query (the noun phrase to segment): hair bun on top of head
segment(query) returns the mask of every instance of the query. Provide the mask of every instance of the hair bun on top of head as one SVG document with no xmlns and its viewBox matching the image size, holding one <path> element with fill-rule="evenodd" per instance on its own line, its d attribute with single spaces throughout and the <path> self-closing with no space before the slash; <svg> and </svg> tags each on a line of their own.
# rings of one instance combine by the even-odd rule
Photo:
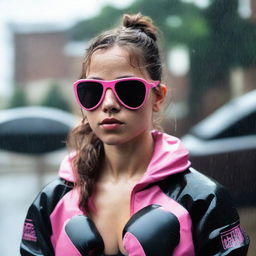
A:
<svg viewBox="0 0 256 256">
<path fill-rule="evenodd" d="M 157 39 L 157 28 L 153 23 L 151 19 L 147 16 L 144 16 L 140 13 L 131 15 L 127 14 L 124 14 L 123 17 L 123 26 L 127 28 L 136 29 L 137 29 L 143 32 L 153 39 L 155 42 Z"/>
</svg>

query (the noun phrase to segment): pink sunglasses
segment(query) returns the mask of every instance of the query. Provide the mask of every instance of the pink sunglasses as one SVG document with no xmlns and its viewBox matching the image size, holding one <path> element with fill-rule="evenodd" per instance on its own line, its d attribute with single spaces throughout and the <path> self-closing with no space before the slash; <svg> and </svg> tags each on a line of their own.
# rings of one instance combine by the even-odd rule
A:
<svg viewBox="0 0 256 256">
<path fill-rule="evenodd" d="M 160 81 L 149 82 L 141 78 L 128 77 L 130 78 L 123 78 L 110 81 L 99 80 L 91 79 L 83 79 L 76 81 L 73 85 L 74 90 L 76 98 L 81 107 L 87 110 L 93 110 L 97 108 L 102 102 L 104 98 L 107 89 L 110 88 L 113 92 L 120 103 L 125 107 L 129 109 L 134 110 L 138 109 L 143 106 L 148 96 L 150 89 L 160 84 Z"/>
</svg>

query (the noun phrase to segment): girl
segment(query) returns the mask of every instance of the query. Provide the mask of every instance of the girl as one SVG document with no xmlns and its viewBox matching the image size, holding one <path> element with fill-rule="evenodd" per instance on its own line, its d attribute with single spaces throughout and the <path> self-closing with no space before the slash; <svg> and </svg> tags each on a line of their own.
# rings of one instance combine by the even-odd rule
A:
<svg viewBox="0 0 256 256">
<path fill-rule="evenodd" d="M 239 224 L 239 217 L 226 190 L 215 182 L 190 167 L 187 150 L 183 147 L 179 139 L 156 130 L 151 130 L 156 127 L 154 120 L 154 114 L 160 111 L 166 92 L 166 86 L 161 83 L 162 69 L 157 42 L 157 29 L 149 18 L 139 15 L 124 15 L 122 27 L 102 33 L 93 40 L 87 51 L 83 65 L 81 79 L 74 83 L 73 87 L 77 101 L 84 110 L 86 115 L 79 126 L 73 130 L 69 140 L 74 152 L 65 158 L 60 167 L 59 178 L 47 185 L 40 193 L 29 209 L 25 222 L 20 255 L 54 255 L 58 256 L 91 255 L 165 256 L 174 255 L 246 255 L 249 239 Z"/>
</svg>

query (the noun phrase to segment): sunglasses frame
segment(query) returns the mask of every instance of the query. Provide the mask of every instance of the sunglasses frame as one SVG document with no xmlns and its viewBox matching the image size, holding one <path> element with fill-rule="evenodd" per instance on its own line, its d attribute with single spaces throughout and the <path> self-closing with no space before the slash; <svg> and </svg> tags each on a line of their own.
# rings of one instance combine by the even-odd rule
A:
<svg viewBox="0 0 256 256">
<path fill-rule="evenodd" d="M 124 107 L 129 109 L 134 110 L 138 109 L 144 105 L 148 97 L 150 89 L 155 87 L 159 85 L 161 81 L 154 81 L 150 82 L 144 79 L 135 77 L 125 77 L 127 78 L 123 78 L 112 80 L 107 80 L 87 79 L 81 79 L 74 82 L 73 87 L 76 99 L 80 106 L 84 109 L 88 111 L 91 111 L 95 109 L 99 106 L 100 106 L 105 97 L 105 94 L 107 89 L 111 89 L 115 96 L 118 100 Z M 116 83 L 121 82 L 123 81 L 138 81 L 143 83 L 145 87 L 145 94 L 143 102 L 137 107 L 131 107 L 125 104 L 119 97 L 116 91 L 115 92 L 115 87 Z M 95 82 L 101 84 L 103 88 L 103 91 L 101 97 L 99 101 L 95 106 L 91 108 L 87 108 L 83 106 L 79 99 L 78 92 L 77 88 L 79 84 L 85 82 Z"/>
</svg>

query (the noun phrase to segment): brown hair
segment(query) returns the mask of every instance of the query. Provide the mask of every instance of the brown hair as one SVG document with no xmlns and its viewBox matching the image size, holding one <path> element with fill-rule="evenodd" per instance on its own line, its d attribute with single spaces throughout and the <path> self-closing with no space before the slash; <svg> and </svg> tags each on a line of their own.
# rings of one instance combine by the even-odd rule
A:
<svg viewBox="0 0 256 256">
<path fill-rule="evenodd" d="M 86 53 L 82 67 L 82 72 L 80 78 L 86 78 L 86 73 L 90 64 L 91 57 L 94 52 L 99 49 L 107 49 L 117 45 L 126 48 L 129 53 L 131 65 L 136 65 L 140 68 L 142 63 L 142 66 L 148 73 L 152 80 L 161 80 L 162 74 L 162 67 L 161 60 L 157 43 L 157 28 L 149 17 L 144 16 L 139 13 L 138 14 L 132 15 L 124 14 L 123 19 L 122 26 L 115 29 L 104 32 L 93 39 Z M 69 136 L 68 145 L 76 151 L 76 155 L 73 161 L 73 165 L 77 181 L 76 184 L 79 188 L 80 192 L 80 198 L 79 205 L 80 209 L 90 214 L 90 210 L 88 204 L 89 197 L 92 195 L 95 184 L 99 175 L 100 165 L 104 156 L 103 144 L 100 140 L 93 132 L 85 116 L 84 116 L 80 125 L 73 129 Z"/>
</svg>

